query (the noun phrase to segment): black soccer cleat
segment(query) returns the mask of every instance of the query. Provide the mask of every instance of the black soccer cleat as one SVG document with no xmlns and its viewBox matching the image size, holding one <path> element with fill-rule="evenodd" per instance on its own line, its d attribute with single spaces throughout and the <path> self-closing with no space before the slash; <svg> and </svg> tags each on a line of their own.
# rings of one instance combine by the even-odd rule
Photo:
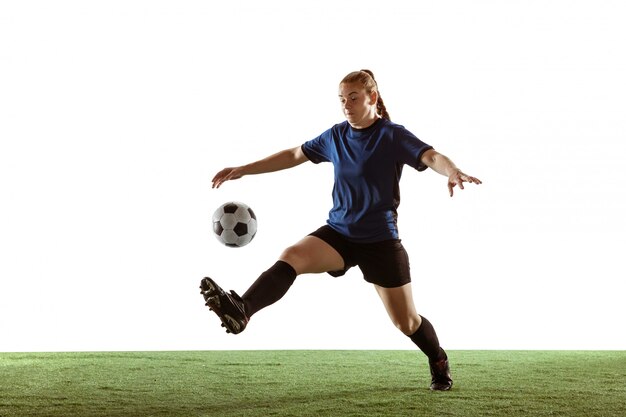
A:
<svg viewBox="0 0 626 417">
<path fill-rule="evenodd" d="M 227 333 L 237 334 L 242 332 L 245 328 L 249 320 L 245 312 L 244 303 L 241 297 L 233 291 L 229 294 L 227 293 L 209 277 L 201 279 L 200 288 L 206 304 L 211 311 L 215 312 L 222 322 L 222 327 L 226 328 Z"/>
<path fill-rule="evenodd" d="M 433 362 L 429 362 L 432 379 L 430 389 L 436 391 L 446 391 L 451 389 L 453 382 L 451 378 L 448 358 Z"/>
</svg>

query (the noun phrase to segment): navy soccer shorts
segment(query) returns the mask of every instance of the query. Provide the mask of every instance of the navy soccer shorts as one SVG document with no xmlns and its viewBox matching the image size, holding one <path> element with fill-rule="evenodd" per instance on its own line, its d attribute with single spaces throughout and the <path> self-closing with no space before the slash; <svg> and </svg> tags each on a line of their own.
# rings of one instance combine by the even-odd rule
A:
<svg viewBox="0 0 626 417">
<path fill-rule="evenodd" d="M 348 240 L 344 236 L 327 225 L 326 225 L 309 234 L 322 240 L 331 246 L 342 256 L 345 266 L 342 270 L 327 272 L 335 278 L 344 275 L 351 267 L 358 266 L 362 272 L 364 279 L 368 282 L 387 288 L 399 287 L 411 282 L 409 260 L 408 255 L 402 244 L 400 239 L 393 239 L 370 243 L 359 243 Z"/>
</svg>

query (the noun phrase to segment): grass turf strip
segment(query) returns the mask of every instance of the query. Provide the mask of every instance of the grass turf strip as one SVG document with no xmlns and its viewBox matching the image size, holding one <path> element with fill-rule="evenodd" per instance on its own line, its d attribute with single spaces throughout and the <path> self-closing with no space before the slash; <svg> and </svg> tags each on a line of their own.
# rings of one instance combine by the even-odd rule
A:
<svg viewBox="0 0 626 417">
<path fill-rule="evenodd" d="M 626 416 L 626 351 L 449 351 L 454 385 L 451 392 L 432 392 L 428 389 L 430 378 L 426 358 L 417 351 L 198 351 L 191 352 L 17 353 L 0 353 L 0 416 L 82 416 L 247 416 L 327 416 L 340 417 L 363 416 Z"/>
</svg>

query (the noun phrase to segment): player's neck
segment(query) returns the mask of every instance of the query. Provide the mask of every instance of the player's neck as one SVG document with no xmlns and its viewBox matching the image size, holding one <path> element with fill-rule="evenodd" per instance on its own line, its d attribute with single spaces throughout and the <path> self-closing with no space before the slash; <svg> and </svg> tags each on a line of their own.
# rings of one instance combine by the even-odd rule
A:
<svg viewBox="0 0 626 417">
<path fill-rule="evenodd" d="M 358 129 L 360 130 L 365 129 L 371 126 L 379 120 L 381 118 L 377 115 L 372 116 L 374 117 L 368 117 L 361 120 L 357 122 L 351 123 L 350 121 L 349 123 L 353 129 Z"/>
</svg>

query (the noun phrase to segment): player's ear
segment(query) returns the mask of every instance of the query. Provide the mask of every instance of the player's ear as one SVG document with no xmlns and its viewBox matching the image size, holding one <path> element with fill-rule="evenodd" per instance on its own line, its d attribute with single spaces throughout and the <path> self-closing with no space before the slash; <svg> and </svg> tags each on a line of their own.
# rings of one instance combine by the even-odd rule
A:
<svg viewBox="0 0 626 417">
<path fill-rule="evenodd" d="M 378 99 L 378 92 L 375 90 L 374 90 L 369 94 L 370 98 L 370 104 L 375 105 Z"/>
</svg>

